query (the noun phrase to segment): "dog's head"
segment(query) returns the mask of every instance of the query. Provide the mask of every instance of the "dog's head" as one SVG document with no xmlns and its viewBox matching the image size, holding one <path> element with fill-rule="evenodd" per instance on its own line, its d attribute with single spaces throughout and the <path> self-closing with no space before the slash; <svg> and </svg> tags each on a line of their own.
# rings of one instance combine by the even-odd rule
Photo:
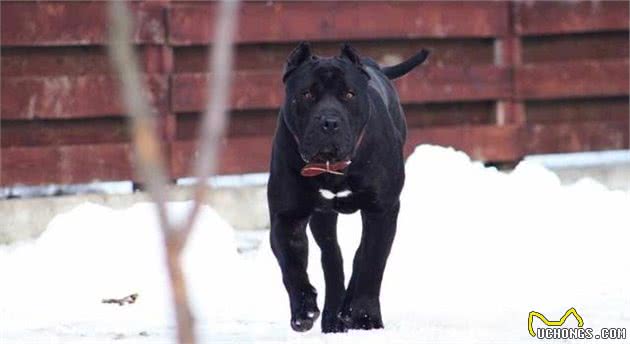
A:
<svg viewBox="0 0 630 344">
<path fill-rule="evenodd" d="M 348 45 L 343 45 L 339 57 L 320 57 L 313 55 L 308 43 L 300 43 L 293 51 L 288 58 L 283 77 L 286 91 L 283 120 L 297 141 L 299 153 L 305 162 L 328 162 L 332 163 L 344 160 L 350 160 L 356 144 L 369 117 L 368 86 L 369 74 L 365 69 L 357 52 Z"/>
</svg>

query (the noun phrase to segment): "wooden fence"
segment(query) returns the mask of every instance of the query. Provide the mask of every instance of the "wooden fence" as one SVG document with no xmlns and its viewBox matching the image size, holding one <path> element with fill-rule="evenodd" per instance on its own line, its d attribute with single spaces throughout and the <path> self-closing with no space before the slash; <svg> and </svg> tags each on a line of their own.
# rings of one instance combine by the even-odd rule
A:
<svg viewBox="0 0 630 344">
<path fill-rule="evenodd" d="M 340 42 L 350 41 L 360 52 L 386 64 L 398 62 L 424 46 L 433 50 L 429 63 L 396 82 L 406 112 L 409 128 L 408 154 L 416 144 L 431 143 L 452 146 L 468 152 L 473 158 L 491 162 L 513 162 L 528 154 L 629 148 L 629 118 L 628 2 L 599 1 L 571 2 L 431 2 L 264 2 L 246 3 L 242 6 L 234 78 L 231 122 L 221 158 L 221 174 L 267 171 L 271 140 L 284 89 L 279 76 L 286 57 L 298 40 L 310 40 L 319 55 L 338 54 Z M 130 143 L 116 81 L 107 58 L 107 14 L 105 2 L 1 2 L 1 157 L 0 185 L 86 182 L 96 180 L 134 180 Z M 136 24 L 134 37 L 143 65 L 150 98 L 159 113 L 164 144 L 172 179 L 188 175 L 199 111 L 204 106 L 207 52 L 215 3 L 161 1 L 132 2 Z"/>
</svg>

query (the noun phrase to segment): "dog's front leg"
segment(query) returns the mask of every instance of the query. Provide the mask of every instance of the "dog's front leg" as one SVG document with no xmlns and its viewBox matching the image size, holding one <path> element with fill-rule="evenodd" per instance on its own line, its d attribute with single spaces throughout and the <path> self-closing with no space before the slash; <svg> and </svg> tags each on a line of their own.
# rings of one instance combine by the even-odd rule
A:
<svg viewBox="0 0 630 344">
<path fill-rule="evenodd" d="M 289 295 L 291 312 L 291 327 L 296 331 L 303 332 L 311 329 L 320 312 L 317 306 L 317 294 L 315 288 L 310 284 L 307 273 L 308 253 L 308 242 L 305 230 L 308 218 L 298 218 L 274 213 L 271 218 L 271 235 L 270 239 L 273 252 L 279 263 L 282 273 L 283 281 Z"/>
<path fill-rule="evenodd" d="M 361 211 L 363 226 L 362 239 L 354 258 L 352 275 L 339 316 L 349 329 L 368 329 L 383 328 L 380 306 L 380 290 L 387 259 L 389 255 L 396 231 L 396 226 L 399 209 L 399 202 L 381 211 Z"/>
<path fill-rule="evenodd" d="M 345 324 L 337 317 L 345 292 L 343 264 L 343 257 L 338 243 L 337 234 L 337 214 L 330 212 L 314 212 L 311 217 L 310 222 L 311 231 L 316 242 L 321 250 L 321 261 L 324 274 L 326 290 L 325 293 L 325 302 L 322 315 L 321 325 L 323 333 L 340 332 L 346 332 Z"/>
</svg>

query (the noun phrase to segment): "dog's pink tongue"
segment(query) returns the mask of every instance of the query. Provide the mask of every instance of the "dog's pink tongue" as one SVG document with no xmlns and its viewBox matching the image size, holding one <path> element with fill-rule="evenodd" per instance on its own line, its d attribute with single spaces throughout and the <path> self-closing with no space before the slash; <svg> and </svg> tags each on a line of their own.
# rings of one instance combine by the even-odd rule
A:
<svg viewBox="0 0 630 344">
<path fill-rule="evenodd" d="M 340 175 L 344 175 L 340 171 L 346 168 L 350 165 L 351 161 L 347 160 L 348 161 L 342 161 L 330 164 L 331 163 L 310 163 L 304 166 L 301 171 L 301 175 L 307 177 L 313 177 L 325 173 Z"/>
</svg>

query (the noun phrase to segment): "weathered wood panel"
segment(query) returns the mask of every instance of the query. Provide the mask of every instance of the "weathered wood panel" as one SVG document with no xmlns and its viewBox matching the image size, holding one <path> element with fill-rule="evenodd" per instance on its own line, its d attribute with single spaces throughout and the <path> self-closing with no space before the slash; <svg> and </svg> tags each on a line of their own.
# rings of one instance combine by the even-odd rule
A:
<svg viewBox="0 0 630 344">
<path fill-rule="evenodd" d="M 467 67 L 451 66 L 436 66 L 419 70 L 396 82 L 401 100 L 406 103 L 445 101 L 478 100 L 493 99 L 508 97 L 510 93 L 510 73 L 506 68 L 489 65 L 480 65 Z M 234 83 L 230 105 L 231 109 L 261 109 L 278 108 L 282 103 L 284 96 L 284 86 L 281 80 L 281 72 L 277 70 L 273 71 L 239 71 L 234 74 Z M 184 73 L 174 75 L 172 81 L 173 85 L 171 102 L 174 112 L 191 112 L 203 110 L 207 92 L 206 87 L 207 73 Z"/>
<path fill-rule="evenodd" d="M 102 46 L 66 46 L 62 47 L 17 47 L 3 48 L 0 58 L 1 68 L 0 72 L 2 77 L 51 76 L 111 75 L 115 74 L 106 48 Z M 169 74 L 163 63 L 169 58 L 160 56 L 163 49 L 170 50 L 164 46 L 156 45 L 145 45 L 136 47 L 140 62 L 140 66 L 146 74 Z"/>
<path fill-rule="evenodd" d="M 525 64 L 535 63 L 558 62 L 587 60 L 616 59 L 627 59 L 629 54 L 629 46 L 630 36 L 627 30 L 618 32 L 606 32 L 582 34 L 559 35 L 522 37 L 522 62 Z"/>
<path fill-rule="evenodd" d="M 483 102 L 465 102 L 410 104 L 403 106 L 408 127 L 413 128 L 436 126 L 456 126 L 466 123 L 470 125 L 485 125 L 494 124 L 494 105 L 492 101 Z M 278 116 L 278 110 L 261 110 L 233 111 L 230 115 L 229 127 L 227 132 L 227 136 L 248 136 L 273 135 L 277 124 Z M 199 113 L 183 113 L 177 115 L 177 129 L 176 140 L 189 140 L 197 137 L 199 126 Z"/>
<path fill-rule="evenodd" d="M 522 1 L 514 3 L 516 10 L 516 21 L 515 26 L 517 33 L 524 35 L 538 35 L 568 33 L 618 30 L 627 31 L 629 26 L 629 3 L 625 1 Z"/>
<path fill-rule="evenodd" d="M 576 123 L 534 124 L 527 126 L 525 136 L 526 140 L 522 143 L 525 150 L 531 154 L 540 154 L 564 152 L 570 152 L 591 151 L 615 149 L 628 149 L 629 145 L 629 141 L 628 137 L 630 129 L 627 119 L 626 121 L 603 121 Z"/>
<path fill-rule="evenodd" d="M 229 105 L 231 109 L 260 109 L 279 108 L 283 99 L 283 91 L 284 87 L 281 80 L 281 71 L 272 71 L 264 70 L 262 71 L 243 71 L 234 73 L 233 78 L 232 96 Z M 171 102 L 173 111 L 178 112 L 190 112 L 204 110 L 208 94 L 206 84 L 208 78 L 208 74 L 202 73 L 191 73 L 189 74 L 175 74 L 172 78 L 172 86 Z"/>
<path fill-rule="evenodd" d="M 110 116 L 114 114 L 124 114 L 122 100 L 119 96 L 119 81 L 110 75 L 80 75 L 82 76 L 9 77 L 1 78 L 1 97 L 3 101 L 1 105 L 2 119 L 66 118 Z M 145 79 L 148 93 L 146 97 L 158 108 L 163 108 L 167 106 L 168 82 L 167 76 L 159 75 L 148 75 Z"/>
<path fill-rule="evenodd" d="M 274 109 L 272 110 L 262 110 L 234 111 L 230 114 L 229 125 L 227 131 L 227 136 L 269 136 L 273 135 L 277 122 L 278 111 Z M 187 140 L 196 139 L 198 135 L 200 113 L 186 113 L 177 115 L 176 136 L 176 140 Z"/>
<path fill-rule="evenodd" d="M 567 99 L 537 100 L 526 101 L 528 123 L 567 123 L 590 121 L 590 122 L 603 121 L 612 121 L 619 122 L 628 121 L 630 117 L 630 104 L 627 96 L 619 96 L 621 97 L 601 98 Z"/>
<path fill-rule="evenodd" d="M 482 126 L 472 126 L 440 127 L 413 129 L 409 130 L 407 143 L 405 148 L 406 156 L 413 152 L 414 147 L 420 144 L 434 144 L 453 147 L 469 154 L 471 158 L 486 161 L 512 161 L 520 159 L 524 153 L 521 146 L 522 140 L 520 129 L 518 126 L 505 126 L 486 125 Z"/>
<path fill-rule="evenodd" d="M 511 93 L 510 70 L 502 66 L 486 65 L 476 65 L 471 67 L 451 66 L 438 66 L 430 68 L 421 68 L 394 82 L 401 100 L 404 103 L 431 102 L 448 102 L 452 101 L 500 99 L 509 97 Z"/>
<path fill-rule="evenodd" d="M 576 97 L 609 96 L 625 95 L 629 94 L 629 64 L 627 59 L 620 60 L 604 60 L 534 64 L 521 65 L 515 69 L 515 96 L 519 98 L 532 99 L 567 98 Z"/>
<path fill-rule="evenodd" d="M 45 47 L 34 47 L 18 47 L 2 48 L 2 55 L 0 56 L 1 72 L 2 77 L 15 77 L 36 76 L 40 77 L 49 76 L 73 76 L 89 74 L 112 74 L 111 63 L 104 47 L 94 46 Z M 143 49 L 138 50 L 142 53 Z"/>
<path fill-rule="evenodd" d="M 0 185 L 55 183 L 82 183 L 101 180 L 127 180 L 134 179 L 131 157 L 130 144 L 103 144 L 101 145 L 82 145 L 38 147 L 8 147 L 2 148 L 2 164 L 0 168 Z"/>
<path fill-rule="evenodd" d="M 407 39 L 351 41 L 352 46 L 363 55 L 367 56 L 384 65 L 396 64 L 413 55 L 423 48 L 431 49 L 431 56 L 422 66 L 441 65 L 457 65 L 464 66 L 484 64 L 493 64 L 493 58 L 494 48 L 492 39 L 484 38 L 451 38 L 447 39 Z M 235 57 L 235 67 L 236 71 L 245 70 L 282 70 L 287 57 L 296 45 L 295 41 L 286 43 L 242 44 L 236 46 Z M 178 46 L 174 48 L 174 73 L 199 73 L 207 71 L 208 51 L 205 46 L 195 45 L 197 46 Z M 340 54 L 340 48 L 343 41 L 312 41 L 312 48 L 314 53 L 321 56 L 336 56 Z"/>
<path fill-rule="evenodd" d="M 493 37 L 505 33 L 508 24 L 504 14 L 507 4 L 503 2 L 476 2 L 468 1 L 446 2 L 377 2 L 247 2 L 240 8 L 240 23 L 236 37 L 238 43 L 287 42 L 305 40 L 345 40 L 411 38 L 424 37 Z M 216 3 L 188 3 L 186 4 L 173 4 L 169 14 L 169 42 L 174 45 L 192 45 L 209 43 L 212 36 L 212 26 Z"/>
<path fill-rule="evenodd" d="M 0 5 L 1 15 L 1 38 L 2 46 L 46 46 L 107 44 L 108 39 L 108 18 L 107 3 L 103 1 L 77 2 L 63 1 L 50 2 L 19 1 L 2 1 Z M 132 2 L 130 6 L 135 25 L 132 38 L 135 43 L 152 43 L 159 44 L 164 43 L 166 31 L 160 4 L 156 2 Z"/>
<path fill-rule="evenodd" d="M 32 120 L 2 121 L 2 125 L 0 128 L 0 147 L 31 146 L 38 146 L 90 144 L 109 143 L 126 142 L 130 141 L 129 134 L 129 130 L 126 118 L 120 117 L 107 117 L 103 118 L 77 119 L 51 120 Z"/>
<path fill-rule="evenodd" d="M 477 159 L 495 161 L 511 161 L 522 156 L 520 143 L 519 130 L 515 127 L 477 126 L 468 127 L 418 128 L 409 130 L 408 140 L 404 154 L 409 155 L 416 145 L 423 143 L 441 144 L 447 146 L 452 146 L 467 152 Z M 228 137 L 223 144 L 223 150 L 220 161 L 220 173 L 263 172 L 268 170 L 269 160 L 271 152 L 271 136 L 243 136 L 239 137 Z M 171 171 L 175 177 L 179 177 L 189 175 L 190 159 L 195 156 L 195 151 L 196 146 L 194 141 L 175 141 L 172 146 Z"/>
<path fill-rule="evenodd" d="M 253 136 L 231 137 L 226 138 L 222 144 L 222 148 L 219 163 L 219 174 L 230 174 L 252 172 L 263 172 L 268 170 L 272 138 L 271 136 L 266 135 L 264 136 Z M 197 147 L 195 141 L 174 141 L 171 146 L 171 175 L 176 178 L 191 175 L 190 167 L 195 156 Z"/>
<path fill-rule="evenodd" d="M 231 104 L 232 117 L 221 160 L 220 173 L 267 171 L 271 139 L 284 93 L 279 71 L 297 40 L 311 40 L 318 55 L 337 55 L 340 43 L 348 40 L 362 53 L 385 65 L 398 63 L 423 47 L 433 49 L 428 63 L 396 82 L 407 117 L 409 136 L 406 154 L 418 143 L 440 144 L 460 148 L 476 159 L 507 162 L 518 160 L 525 154 L 627 148 L 629 127 L 628 74 L 628 2 L 588 1 L 556 2 L 378 2 L 247 2 L 242 5 L 236 53 L 235 85 Z M 105 46 L 107 41 L 106 4 L 98 1 L 80 2 L 3 1 L 1 5 L 1 128 L 2 165 L 0 185 L 78 182 L 132 178 L 129 141 L 123 111 Z M 207 53 L 205 45 L 209 43 L 216 3 L 152 1 L 131 2 L 136 27 L 133 36 L 147 80 L 150 96 L 157 107 L 161 133 L 173 177 L 186 176 L 194 147 L 198 114 L 204 108 Z"/>
<path fill-rule="evenodd" d="M 468 101 L 464 102 L 446 102 L 434 103 L 408 104 L 403 106 L 408 128 L 444 127 L 445 126 L 459 126 L 465 123 L 469 126 L 482 125 L 495 125 L 495 101 Z"/>
</svg>

